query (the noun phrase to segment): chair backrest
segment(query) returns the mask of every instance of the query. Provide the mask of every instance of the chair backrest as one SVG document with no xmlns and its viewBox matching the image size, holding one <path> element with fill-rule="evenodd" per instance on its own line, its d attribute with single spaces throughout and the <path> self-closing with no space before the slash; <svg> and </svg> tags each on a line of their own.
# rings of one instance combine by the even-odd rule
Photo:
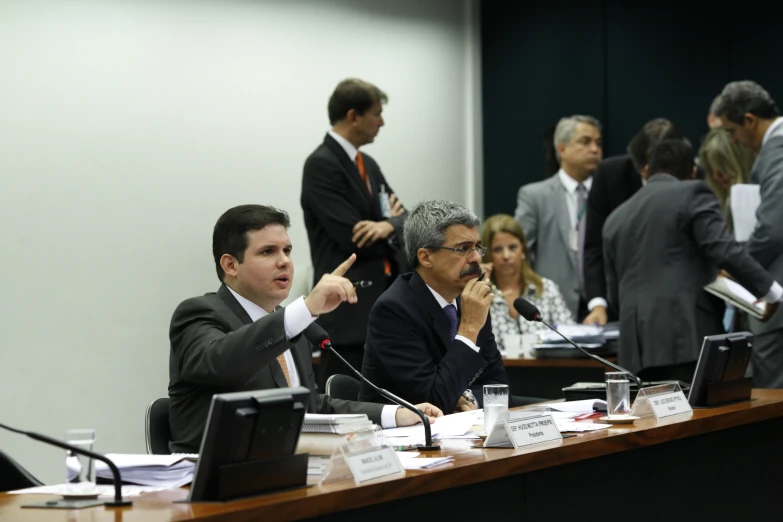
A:
<svg viewBox="0 0 783 522">
<path fill-rule="evenodd" d="M 0 492 L 12 491 L 13 490 L 39 486 L 43 485 L 40 481 L 33 476 L 18 463 L 4 452 L 0 451 Z"/>
<path fill-rule="evenodd" d="M 360 383 L 358 380 L 346 375 L 338 374 L 332 374 L 327 380 L 325 384 L 325 393 L 331 397 L 339 399 L 356 401 L 358 398 L 360 387 Z"/>
<path fill-rule="evenodd" d="M 145 429 L 146 447 L 148 454 L 170 454 L 169 445 L 171 438 L 169 422 L 169 397 L 155 399 L 147 406 L 145 417 Z"/>
</svg>

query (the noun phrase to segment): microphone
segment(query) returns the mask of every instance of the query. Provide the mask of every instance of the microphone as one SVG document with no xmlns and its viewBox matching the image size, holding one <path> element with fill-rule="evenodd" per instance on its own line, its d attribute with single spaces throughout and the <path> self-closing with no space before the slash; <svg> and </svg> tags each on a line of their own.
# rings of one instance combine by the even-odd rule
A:
<svg viewBox="0 0 783 522">
<path fill-rule="evenodd" d="M 115 495 L 114 500 L 105 501 L 104 505 L 112 507 L 120 507 L 133 505 L 130 500 L 123 500 L 121 490 L 121 476 L 118 468 L 112 461 L 103 455 L 68 444 L 41 434 L 16 429 L 6 425 L 0 424 L 0 428 L 3 428 L 9 431 L 25 435 L 31 438 L 69 451 L 73 453 L 84 455 L 96 460 L 106 463 L 112 472 L 115 489 Z M 58 507 L 56 502 L 47 502 L 47 507 Z M 69 507 L 67 504 L 61 507 Z"/>
<path fill-rule="evenodd" d="M 394 403 L 405 408 L 418 415 L 422 422 L 425 432 L 425 444 L 416 446 L 418 450 L 425 451 L 436 451 L 440 450 L 440 446 L 432 444 L 431 429 L 428 417 L 420 410 L 410 403 L 386 390 L 377 386 L 365 377 L 344 359 L 332 346 L 328 335 L 325 330 L 316 323 L 313 323 L 304 330 L 303 334 L 312 345 L 320 347 L 323 350 L 329 350 L 336 356 L 364 382 L 366 383 L 382 396 Z"/>
<path fill-rule="evenodd" d="M 589 357 L 608 367 L 618 371 L 626 373 L 631 376 L 637 384 L 639 392 L 642 388 L 642 382 L 635 374 L 590 352 L 575 343 L 566 337 L 560 332 L 547 323 L 543 321 L 540 311 L 531 303 L 523 298 L 519 297 L 513 303 L 514 307 L 520 315 L 528 321 L 540 322 L 556 333 L 570 344 Z"/>
</svg>

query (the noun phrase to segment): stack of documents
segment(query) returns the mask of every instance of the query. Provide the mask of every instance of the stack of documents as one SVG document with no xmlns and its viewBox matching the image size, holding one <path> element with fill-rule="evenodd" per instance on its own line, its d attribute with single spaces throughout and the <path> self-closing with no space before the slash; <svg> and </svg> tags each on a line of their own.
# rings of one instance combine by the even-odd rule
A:
<svg viewBox="0 0 783 522">
<path fill-rule="evenodd" d="M 374 429 L 374 425 L 368 418 L 366 414 L 305 414 L 305 417 L 302 428 L 302 433 L 323 433 L 344 434 Z"/>
<path fill-rule="evenodd" d="M 411 470 L 416 469 L 428 469 L 452 462 L 453 458 L 452 456 L 440 457 L 418 457 L 419 452 L 412 452 L 406 451 L 404 452 L 398 452 L 397 454 L 401 463 L 405 469 Z"/>
<path fill-rule="evenodd" d="M 763 303 L 756 303 L 757 299 L 744 287 L 732 280 L 722 276 L 718 276 L 715 281 L 704 287 L 706 291 L 713 294 L 741 309 L 758 319 L 763 318 L 767 306 Z"/>
<path fill-rule="evenodd" d="M 600 326 L 574 324 L 576 325 L 559 325 L 555 328 L 566 337 L 581 345 L 601 345 L 605 342 L 604 329 Z M 562 337 L 555 332 L 548 330 L 540 332 L 541 344 L 568 344 Z"/>
<path fill-rule="evenodd" d="M 474 410 L 439 417 L 430 427 L 433 441 L 448 438 L 478 438 L 470 432 L 472 427 L 483 422 L 483 410 Z M 384 443 L 403 449 L 411 448 L 425 443 L 425 430 L 421 424 L 411 426 L 387 429 L 382 431 Z"/>
<path fill-rule="evenodd" d="M 147 486 L 165 488 L 177 488 L 192 482 L 197 454 L 150 455 L 144 454 L 107 454 L 106 457 L 112 461 L 119 469 L 122 481 Z M 96 460 L 96 477 L 104 479 L 113 480 L 112 472 L 105 463 Z"/>
</svg>

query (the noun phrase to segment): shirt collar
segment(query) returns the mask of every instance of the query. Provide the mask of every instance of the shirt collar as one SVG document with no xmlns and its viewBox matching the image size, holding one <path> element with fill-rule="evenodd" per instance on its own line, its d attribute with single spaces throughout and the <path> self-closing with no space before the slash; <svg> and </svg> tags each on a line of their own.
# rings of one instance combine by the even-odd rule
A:
<svg viewBox="0 0 783 522">
<path fill-rule="evenodd" d="M 358 150 L 353 144 L 343 137 L 337 133 L 332 130 L 329 130 L 328 133 L 344 150 L 350 159 L 355 162 Z"/>
<path fill-rule="evenodd" d="M 268 312 L 256 304 L 247 299 L 236 292 L 228 286 L 227 287 L 231 293 L 237 300 L 243 308 L 248 314 L 253 322 L 254 322 L 268 315 Z"/>
<path fill-rule="evenodd" d="M 775 130 L 778 127 L 783 123 L 783 117 L 778 117 L 768 128 L 763 137 L 762 142 L 762 146 L 764 146 Z"/>
<path fill-rule="evenodd" d="M 561 168 L 557 174 L 561 182 L 566 190 L 569 194 L 573 194 L 576 192 L 579 182 L 571 177 Z M 592 176 L 590 176 L 583 184 L 589 193 L 592 183 Z"/>
<path fill-rule="evenodd" d="M 444 308 L 452 303 L 458 310 L 457 300 L 455 299 L 450 303 L 445 300 L 441 295 L 428 285 L 425 284 L 437 301 L 441 308 Z"/>
</svg>

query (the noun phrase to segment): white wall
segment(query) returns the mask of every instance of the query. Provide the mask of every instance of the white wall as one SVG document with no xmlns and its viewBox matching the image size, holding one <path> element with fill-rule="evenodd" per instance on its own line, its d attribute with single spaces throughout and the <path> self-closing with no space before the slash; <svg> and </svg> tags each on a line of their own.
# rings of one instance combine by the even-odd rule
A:
<svg viewBox="0 0 783 522">
<path fill-rule="evenodd" d="M 0 271 L 3 275 L 0 321 L 0 422 L 61 437 L 66 428 L 89 427 L 97 429 L 99 452 L 144 452 L 143 411 L 150 400 L 167 394 L 169 317 L 180 300 L 218 288 L 210 249 L 212 225 L 223 210 L 241 203 L 269 203 L 291 211 L 295 263 L 302 267 L 310 262 L 299 202 L 301 166 L 327 130 L 326 100 L 338 81 L 352 75 L 376 83 L 391 96 L 377 143 L 367 147 L 407 206 L 421 199 L 442 198 L 474 206 L 481 200 L 477 0 L 204 0 L 198 1 L 0 0 Z M 62 453 L 20 436 L 2 432 L 0 446 L 46 482 L 62 481 Z"/>
</svg>

